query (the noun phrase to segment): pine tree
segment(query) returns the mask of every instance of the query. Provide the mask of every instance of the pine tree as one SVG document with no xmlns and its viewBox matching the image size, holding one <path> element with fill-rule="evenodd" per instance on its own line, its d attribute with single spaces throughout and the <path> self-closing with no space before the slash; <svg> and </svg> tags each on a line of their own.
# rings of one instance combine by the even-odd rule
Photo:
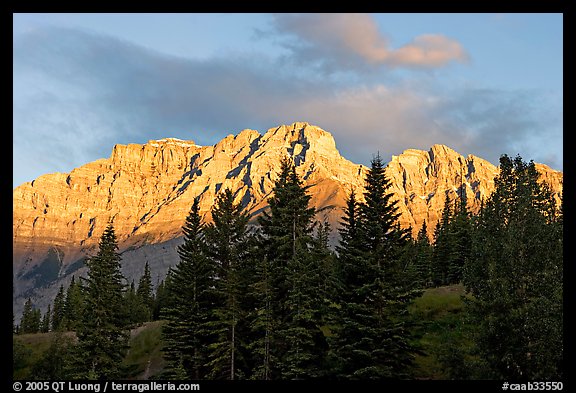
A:
<svg viewBox="0 0 576 393">
<path fill-rule="evenodd" d="M 28 298 L 24 306 L 19 332 L 22 334 L 38 333 L 40 329 L 41 319 L 40 310 L 34 308 L 32 302 L 30 298 Z"/>
<path fill-rule="evenodd" d="M 527 164 L 518 156 L 513 160 L 504 154 L 500 159 L 500 173 L 495 180 L 496 189 L 486 203 L 478 219 L 474 233 L 471 256 L 465 267 L 465 285 L 474 296 L 467 301 L 467 309 L 478 329 L 476 343 L 481 355 L 491 368 L 492 374 L 488 378 L 507 379 L 557 379 L 563 376 L 563 273 L 562 225 L 558 219 L 554 200 L 548 187 L 539 183 L 539 176 L 532 161 Z"/>
<path fill-rule="evenodd" d="M 147 315 L 144 320 L 145 321 L 151 320 L 152 316 L 152 311 L 154 303 L 153 291 L 152 286 L 152 280 L 149 265 L 147 261 L 144 267 L 144 272 L 139 281 L 138 286 L 136 293 L 139 298 L 141 303 L 145 308 L 145 312 Z"/>
<path fill-rule="evenodd" d="M 329 236 L 331 232 L 331 224 L 327 221 L 323 221 L 322 223 L 318 222 L 316 224 L 317 231 L 314 237 L 313 247 L 311 250 L 312 258 L 318 266 L 320 285 L 318 295 L 322 296 L 321 301 L 320 317 L 323 325 L 330 323 L 331 314 L 333 305 L 333 300 L 338 292 L 336 255 L 331 249 L 329 245 Z"/>
<path fill-rule="evenodd" d="M 164 356 L 168 363 L 168 376 L 176 378 L 202 379 L 206 377 L 209 370 L 208 365 L 208 347 L 211 332 L 207 325 L 210 320 L 210 314 L 215 304 L 213 287 L 215 274 L 215 266 L 205 255 L 202 221 L 200 215 L 199 199 L 196 197 L 182 229 L 184 234 L 184 243 L 178 246 L 179 262 L 173 270 L 169 272 L 163 284 L 159 285 L 156 296 L 158 309 L 163 317 L 167 321 L 162 330 L 165 343 L 164 348 Z"/>
<path fill-rule="evenodd" d="M 57 294 L 54 300 L 54 305 L 52 313 L 52 330 L 57 331 L 64 330 L 63 321 L 65 317 L 65 296 L 64 289 L 63 285 L 61 285 Z"/>
<path fill-rule="evenodd" d="M 459 204 L 454 216 L 449 225 L 449 235 L 451 238 L 451 249 L 447 274 L 447 282 L 451 284 L 461 283 L 463 276 L 463 272 L 464 266 L 470 257 L 472 229 L 471 219 L 468 210 L 465 188 L 463 182 L 459 192 Z"/>
<path fill-rule="evenodd" d="M 50 331 L 51 313 L 51 307 L 49 304 L 47 310 L 42 319 L 40 331 L 44 333 L 48 332 Z"/>
<path fill-rule="evenodd" d="M 416 258 L 415 266 L 419 280 L 423 288 L 427 288 L 433 285 L 432 256 L 432 248 L 430 244 L 427 232 L 427 225 L 425 219 L 417 237 L 415 244 L 415 260 Z"/>
<path fill-rule="evenodd" d="M 247 345 L 252 363 L 252 372 L 251 379 L 262 380 L 268 380 L 272 379 L 272 366 L 278 364 L 276 354 L 272 347 L 273 343 L 273 333 L 279 329 L 277 322 L 272 311 L 273 291 L 271 268 L 271 264 L 262 248 L 257 248 L 253 253 L 255 264 L 254 279 L 249 285 L 249 289 L 254 297 L 254 306 L 251 313 L 248 315 L 249 327 L 251 330 L 251 342 Z"/>
<path fill-rule="evenodd" d="M 114 229 L 111 222 L 102 234 L 97 255 L 88 259 L 86 263 L 89 269 L 83 287 L 85 306 L 81 322 L 78 327 L 77 332 L 78 340 L 76 358 L 76 377 L 96 379 L 119 378 L 121 371 L 120 366 L 126 352 L 128 335 L 125 329 L 125 323 L 123 319 L 122 306 L 125 279 L 120 271 L 121 257 L 117 252 L 118 246 Z"/>
<path fill-rule="evenodd" d="M 397 204 L 390 189 L 391 184 L 385 175 L 383 162 L 378 154 L 372 161 L 365 183 L 365 203 L 361 204 L 357 218 L 353 198 L 349 198 L 342 234 L 340 265 L 340 280 L 342 287 L 340 299 L 339 326 L 336 330 L 336 336 L 333 340 L 332 351 L 337 377 L 359 379 L 404 377 L 412 361 L 414 349 L 410 345 L 410 336 L 406 326 L 399 317 L 406 314 L 408 302 L 419 293 L 411 289 L 412 283 L 406 278 L 407 264 L 405 253 L 410 238 L 407 230 L 400 229 L 397 220 L 399 216 Z M 353 228 L 351 222 L 358 223 L 353 238 L 349 235 Z"/>
<path fill-rule="evenodd" d="M 339 245 L 336 248 L 340 258 L 360 257 L 362 254 L 362 243 L 360 221 L 360 205 L 357 200 L 355 191 L 353 189 L 347 197 L 345 212 L 341 222 L 339 231 L 340 239 Z"/>
<path fill-rule="evenodd" d="M 313 236 L 315 209 L 309 206 L 310 196 L 296 172 L 294 164 L 288 159 L 283 159 L 281 163 L 280 173 L 273 190 L 274 194 L 268 201 L 271 209 L 259 218 L 262 234 L 261 242 L 265 251 L 265 259 L 270 262 L 269 271 L 272 291 L 271 298 L 271 323 L 267 326 L 274 327 L 276 331 L 266 331 L 270 352 L 269 360 L 275 360 L 269 367 L 272 378 L 295 379 L 314 377 L 320 374 L 319 367 L 326 353 L 326 341 L 320 328 L 322 323 L 320 314 L 325 296 L 319 291 L 322 287 L 321 264 L 314 260 L 311 252 L 314 248 L 314 240 Z"/>
<path fill-rule="evenodd" d="M 154 297 L 154 301 L 152 313 L 152 318 L 154 321 L 159 320 L 168 301 L 169 301 L 168 296 L 166 289 L 166 282 L 169 281 L 172 269 L 169 269 L 167 273 L 167 280 L 162 280 L 157 284 L 156 288 L 156 292 Z"/>
<path fill-rule="evenodd" d="M 149 320 L 150 316 L 149 311 L 142 301 L 141 297 L 137 295 L 137 292 L 134 281 L 133 279 L 128 289 L 125 293 L 123 299 L 123 316 L 124 322 L 127 326 L 134 327 L 144 322 Z"/>
<path fill-rule="evenodd" d="M 75 276 L 72 276 L 71 281 L 66 293 L 65 306 L 65 318 L 66 322 L 64 328 L 66 330 L 75 331 L 83 313 L 83 309 L 84 305 L 82 295 L 82 291 L 80 283 L 75 280 Z"/>
<path fill-rule="evenodd" d="M 432 258 L 432 267 L 434 279 L 433 279 L 435 286 L 447 285 L 449 281 L 448 277 L 449 269 L 452 264 L 453 253 L 456 248 L 454 244 L 454 238 L 451 229 L 451 224 L 454 216 L 453 212 L 452 203 L 450 199 L 450 190 L 445 193 L 445 200 L 443 209 L 441 219 L 437 224 L 434 233 L 434 242 Z"/>
<path fill-rule="evenodd" d="M 244 366 L 245 359 L 241 358 L 244 337 L 240 334 L 246 311 L 243 302 L 243 297 L 248 284 L 245 280 L 244 272 L 248 256 L 246 244 L 248 240 L 247 225 L 249 216 L 246 212 L 242 212 L 242 205 L 234 203 L 234 196 L 230 190 L 226 189 L 218 195 L 215 205 L 211 212 L 213 221 L 205 227 L 206 254 L 216 268 L 216 275 L 212 282 L 215 287 L 216 303 L 213 310 L 210 325 L 214 334 L 213 339 L 209 346 L 210 351 L 209 364 L 212 370 L 209 376 L 215 379 L 228 379 L 232 380 L 243 377 L 248 371 Z"/>
</svg>

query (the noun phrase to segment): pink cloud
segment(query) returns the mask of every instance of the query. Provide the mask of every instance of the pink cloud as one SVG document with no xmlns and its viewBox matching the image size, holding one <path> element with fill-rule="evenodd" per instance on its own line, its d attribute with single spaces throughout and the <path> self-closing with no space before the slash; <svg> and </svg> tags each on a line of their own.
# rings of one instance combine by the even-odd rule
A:
<svg viewBox="0 0 576 393">
<path fill-rule="evenodd" d="M 347 14 L 281 14 L 275 16 L 275 27 L 279 33 L 295 37 L 298 41 L 286 44 L 294 56 L 301 61 L 315 59 L 320 61 L 330 68 L 356 68 L 366 65 L 378 66 L 434 68 L 443 66 L 453 61 L 464 62 L 469 58 L 463 47 L 458 41 L 440 34 L 428 34 L 417 36 L 409 43 L 396 49 L 391 47 L 388 38 L 379 32 L 377 23 L 371 15 L 365 14 Z"/>
</svg>

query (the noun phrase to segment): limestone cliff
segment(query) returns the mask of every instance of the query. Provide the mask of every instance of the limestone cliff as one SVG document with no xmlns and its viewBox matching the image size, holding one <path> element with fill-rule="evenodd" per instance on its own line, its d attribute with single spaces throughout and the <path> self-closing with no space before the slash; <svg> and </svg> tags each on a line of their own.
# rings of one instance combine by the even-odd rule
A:
<svg viewBox="0 0 576 393">
<path fill-rule="evenodd" d="M 65 174 L 59 173 L 44 175 L 13 190 L 13 236 L 14 300 L 17 315 L 26 297 L 32 296 L 38 305 L 44 306 L 51 302 L 60 284 L 66 284 L 72 274 L 84 274 L 83 259 L 95 253 L 99 238 L 110 219 L 114 223 L 123 259 L 123 270 L 126 275 L 138 279 L 147 260 L 156 279 L 162 279 L 167 268 L 177 262 L 176 246 L 180 241 L 181 227 L 195 197 L 200 196 L 201 213 L 210 221 L 209 212 L 217 194 L 227 188 L 232 190 L 237 201 L 256 217 L 266 207 L 279 167 L 280 157 L 292 156 L 299 174 L 310 187 L 313 206 L 323 208 L 317 219 L 331 222 L 336 242 L 336 232 L 347 194 L 352 189 L 362 192 L 366 167 L 352 163 L 341 156 L 331 134 L 318 127 L 303 122 L 272 128 L 262 135 L 258 131 L 246 129 L 235 135 L 229 135 L 213 146 L 198 146 L 194 142 L 170 138 L 149 141 L 145 144 L 115 145 L 110 157 L 89 163 Z M 485 198 L 492 192 L 498 168 L 483 159 L 471 155 L 464 157 L 444 145 L 435 145 L 428 151 L 410 149 L 397 156 L 393 156 L 386 169 L 401 209 L 401 224 L 417 231 L 425 219 L 431 232 L 441 213 L 446 193 L 454 198 L 465 189 L 471 211 L 477 211 L 481 198 Z M 562 191 L 562 174 L 538 163 L 538 169 L 556 192 Z"/>
</svg>

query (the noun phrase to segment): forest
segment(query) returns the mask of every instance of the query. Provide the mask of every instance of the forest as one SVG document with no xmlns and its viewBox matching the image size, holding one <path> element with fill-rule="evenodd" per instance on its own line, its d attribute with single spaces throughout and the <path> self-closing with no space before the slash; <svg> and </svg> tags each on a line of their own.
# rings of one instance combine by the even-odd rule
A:
<svg viewBox="0 0 576 393">
<path fill-rule="evenodd" d="M 350 190 L 338 230 L 339 241 L 335 249 L 329 245 L 330 224 L 316 220 L 318 211 L 309 205 L 310 195 L 289 159 L 283 160 L 268 207 L 253 225 L 229 189 L 219 193 L 208 223 L 202 220 L 196 198 L 182 228 L 184 240 L 178 248 L 179 260 L 155 289 L 147 263 L 139 282 L 128 282 L 121 272 L 121 258 L 112 222 L 100 238 L 98 253 L 87 260 L 87 277 L 75 277 L 67 288 L 61 286 L 52 304 L 43 315 L 28 298 L 20 324 L 13 323 L 14 375 L 31 379 L 122 379 L 132 375 L 124 360 L 130 349 L 130 331 L 158 320 L 163 367 L 153 378 L 171 380 L 346 380 L 421 379 L 418 369 L 430 351 L 423 338 L 439 327 L 414 316 L 413 309 L 438 291 L 457 288 L 458 313 L 452 315 L 436 345 L 442 379 L 558 380 L 564 377 L 563 341 L 563 204 L 558 205 L 546 184 L 541 182 L 533 162 L 502 155 L 494 191 L 474 215 L 468 210 L 464 191 L 447 191 L 441 219 L 430 237 L 425 223 L 414 238 L 411 228 L 401 228 L 398 222 L 399 212 L 380 155 L 374 156 L 362 190 Z M 20 339 L 26 335 L 53 332 L 49 344 L 32 365 L 26 363 L 31 351 Z M 27 374 L 16 374 L 26 366 Z"/>
</svg>

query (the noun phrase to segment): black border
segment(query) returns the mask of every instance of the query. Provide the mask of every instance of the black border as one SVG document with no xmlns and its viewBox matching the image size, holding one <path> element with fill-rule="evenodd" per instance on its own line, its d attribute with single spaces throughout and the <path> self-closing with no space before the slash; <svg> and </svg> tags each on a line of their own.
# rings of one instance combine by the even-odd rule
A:
<svg viewBox="0 0 576 393">
<path fill-rule="evenodd" d="M 564 32 L 565 48 L 574 48 L 573 17 L 573 2 L 569 0 L 552 0 L 533 2 L 524 2 L 513 0 L 494 2 L 483 1 L 474 3 L 462 1 L 443 2 L 423 1 L 394 2 L 351 3 L 330 4 L 330 11 L 320 2 L 307 3 L 305 7 L 297 7 L 293 2 L 237 2 L 226 5 L 220 2 L 160 2 L 137 3 L 137 8 L 124 2 L 77 2 L 68 4 L 59 2 L 12 2 L 9 13 L 4 13 L 3 26 L 6 31 L 5 37 L 11 36 L 8 30 L 13 23 L 12 13 L 44 12 L 184 12 L 233 12 L 238 13 L 257 12 L 360 12 L 487 13 L 492 12 L 519 13 L 564 13 Z M 476 390 L 485 392 L 502 391 L 502 381 L 452 381 L 387 380 L 383 381 L 239 381 L 234 382 L 216 381 L 198 381 L 202 391 L 243 390 L 269 392 L 283 389 L 293 391 L 302 389 L 323 392 L 339 389 L 355 393 L 362 391 L 398 391 L 402 389 L 454 391 L 458 392 Z M 576 295 L 571 285 L 574 278 L 575 265 L 570 250 L 567 254 L 565 247 L 564 266 L 564 391 L 570 391 L 576 368 L 574 349 L 576 326 L 573 318 Z M 564 207 L 565 223 L 569 224 L 565 229 L 565 243 L 572 247 L 571 236 L 574 219 L 572 204 L 575 199 L 573 178 L 574 154 L 568 155 L 564 153 Z M 574 100 L 574 81 L 573 72 L 576 68 L 569 52 L 564 51 L 564 68 L 572 71 L 565 74 L 564 85 L 564 103 L 568 102 L 568 108 Z M 5 300 L 11 298 L 12 284 L 3 286 Z M 5 385 L 7 391 L 14 391 L 11 372 L 8 378 L 10 385 Z M 573 116 L 564 116 L 564 120 L 569 120 L 569 124 L 564 126 L 570 131 L 574 130 L 570 121 Z M 8 235 L 6 239 L 3 249 L 9 249 Z M 13 134 L 9 138 L 4 134 L 4 139 L 13 143 Z M 13 158 L 13 150 L 10 155 L 4 153 L 4 159 Z M 150 382 L 124 381 L 139 384 L 146 384 Z M 1 210 L 7 215 L 13 208 Z M 6 335 L 11 334 L 11 330 L 5 329 Z M 12 233 L 7 224 L 6 233 Z M 3 195 L 10 195 L 7 189 Z M 12 311 L 12 302 L 8 307 Z M 9 263 L 4 261 L 5 267 Z"/>
</svg>

